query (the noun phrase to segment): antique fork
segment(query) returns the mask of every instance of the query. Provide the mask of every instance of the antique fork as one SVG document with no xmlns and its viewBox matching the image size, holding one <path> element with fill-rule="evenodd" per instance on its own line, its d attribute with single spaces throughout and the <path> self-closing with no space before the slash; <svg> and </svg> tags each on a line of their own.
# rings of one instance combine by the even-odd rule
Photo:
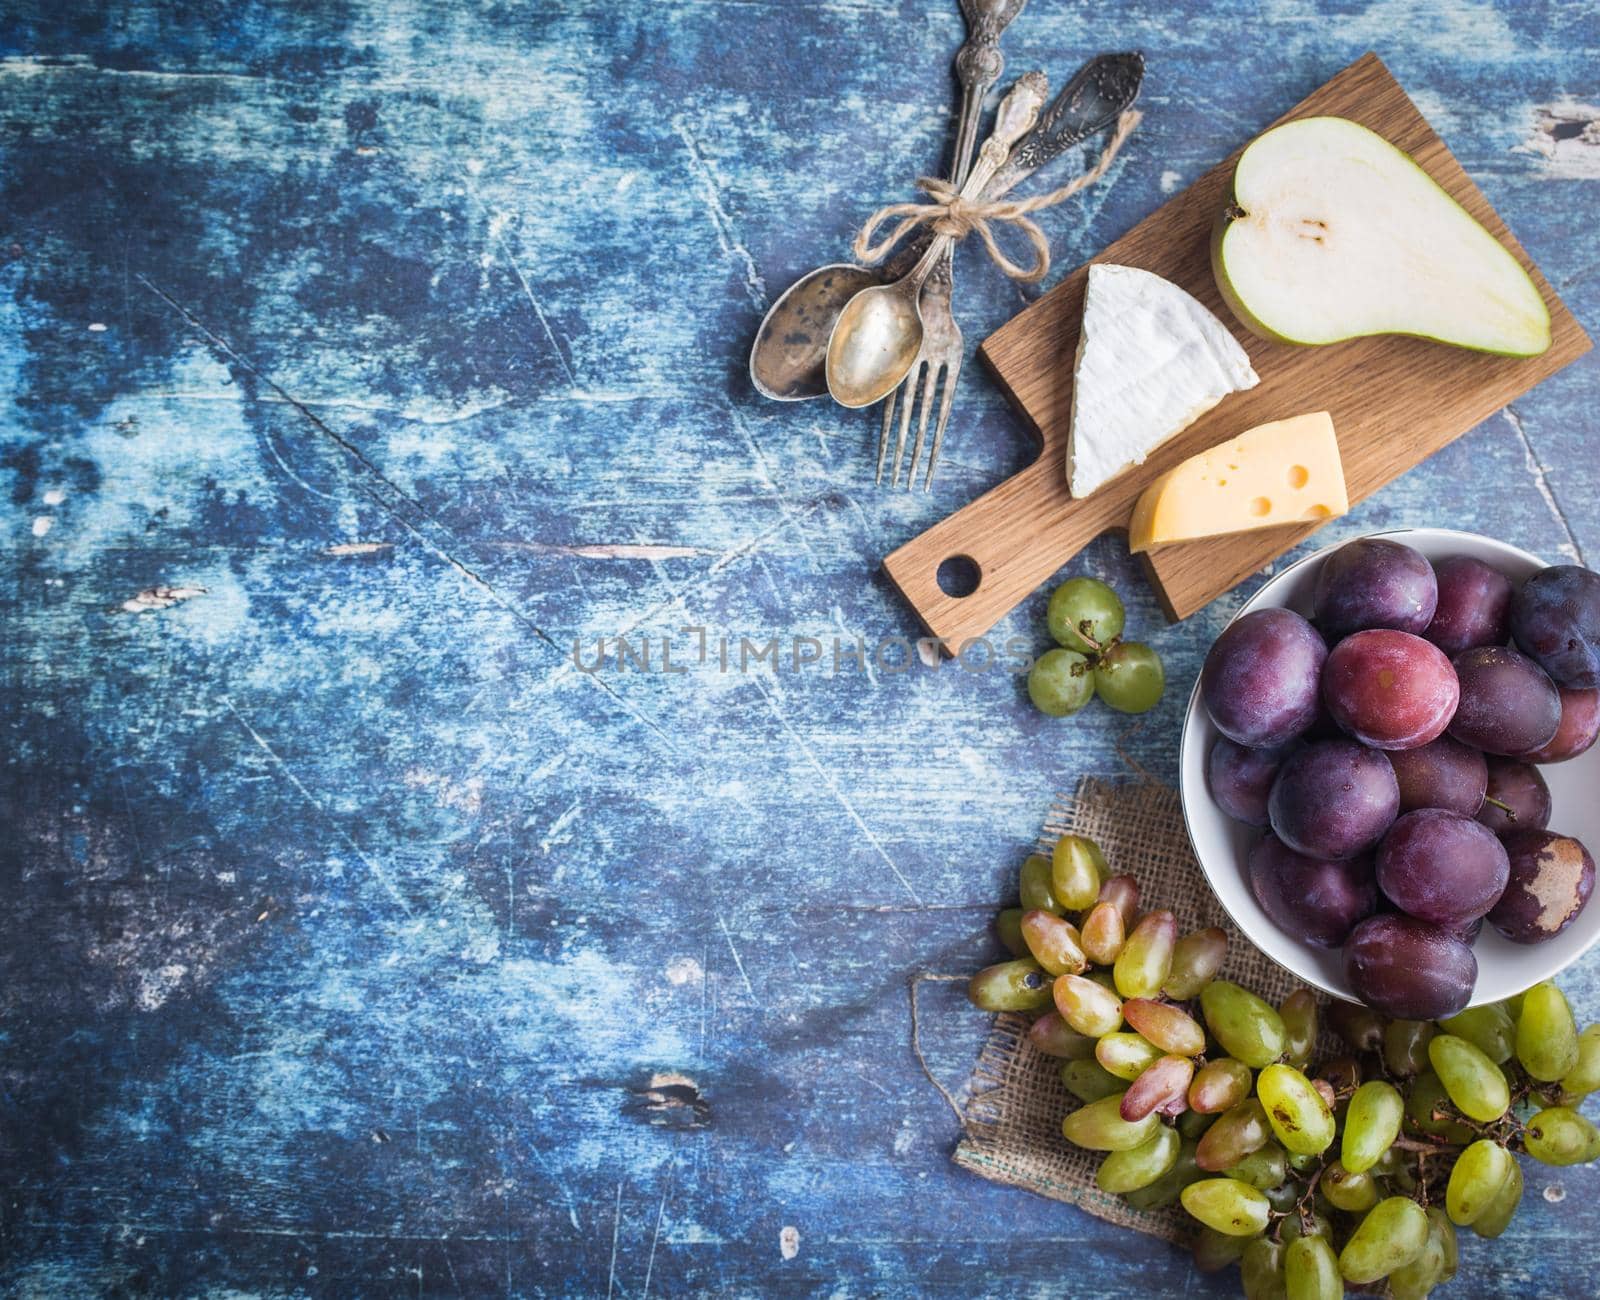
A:
<svg viewBox="0 0 1600 1300">
<path fill-rule="evenodd" d="M 1003 31 L 1022 11 L 1027 0 L 960 0 L 969 36 L 956 55 L 955 66 L 962 90 L 955 145 L 948 179 L 958 191 L 970 172 L 984 97 L 999 80 L 1005 62 L 998 45 Z M 929 395 L 940 367 L 949 367 L 945 403 L 959 373 L 964 341 L 951 307 L 953 288 L 953 245 L 931 272 L 922 292 L 920 307 L 924 325 L 923 349 L 902 387 L 910 395 L 903 407 L 891 486 L 897 486 L 915 390 L 913 386 L 920 371 L 926 368 Z M 876 481 L 880 485 L 899 389 L 885 400 L 878 453 Z M 925 399 L 922 420 L 907 476 L 908 491 L 914 478 L 926 427 L 928 403 Z"/>
<path fill-rule="evenodd" d="M 1041 114 L 1034 128 L 1018 142 L 1004 165 L 984 189 L 984 200 L 999 199 L 1034 171 L 1093 134 L 1116 122 L 1137 97 L 1145 67 L 1141 53 L 1130 52 L 1097 56 L 1082 67 Z M 916 383 L 922 379 L 921 413 L 907 477 L 907 490 L 912 489 L 940 370 L 945 377 L 924 479 L 924 491 L 930 490 L 963 357 L 963 338 L 950 310 L 953 284 L 948 256 L 930 276 L 921 300 L 924 329 L 923 347 L 902 388 L 905 393 L 891 486 L 897 486 L 904 443 L 917 400 Z M 900 390 L 887 398 L 879 448 L 877 480 L 880 484 L 891 421 Z"/>
<path fill-rule="evenodd" d="M 906 400 L 899 402 L 901 418 L 896 442 L 891 487 L 897 487 L 904 448 L 913 413 L 919 408 L 917 385 L 921 381 L 920 419 L 907 473 L 907 491 L 912 489 L 924 442 L 935 389 L 941 370 L 945 377 L 933 444 L 928 460 L 924 491 L 931 490 L 931 476 L 936 463 L 964 353 L 964 338 L 952 312 L 953 262 L 948 251 L 928 277 L 920 301 L 924 332 L 921 349 L 906 379 L 885 401 L 879 448 L 876 482 L 881 484 L 885 454 L 898 400 L 903 392 Z"/>
</svg>

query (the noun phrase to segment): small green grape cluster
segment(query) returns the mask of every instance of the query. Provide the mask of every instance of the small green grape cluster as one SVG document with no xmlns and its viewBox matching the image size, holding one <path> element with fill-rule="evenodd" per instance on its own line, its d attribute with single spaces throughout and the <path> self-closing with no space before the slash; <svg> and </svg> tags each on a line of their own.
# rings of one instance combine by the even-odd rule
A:
<svg viewBox="0 0 1600 1300">
<path fill-rule="evenodd" d="M 1386 1019 L 1363 1005 L 1336 1003 L 1327 1021 L 1348 1050 L 1314 1065 L 1320 1028 L 1318 1000 L 1306 989 L 1295 990 L 1276 1008 L 1237 984 L 1217 978 L 1227 951 L 1226 934 L 1215 927 L 1180 936 L 1172 912 L 1139 912 L 1139 888 L 1131 875 L 1110 875 L 1101 849 L 1087 837 L 1060 838 L 1051 856 L 1031 855 L 1020 870 L 1021 906 L 1000 912 L 996 928 L 1014 958 L 975 974 L 968 995 L 980 1009 L 1034 1015 L 1027 1037 L 1036 1049 L 1059 1060 L 1062 1083 L 1083 1105 L 1063 1118 L 1062 1134 L 1079 1147 L 1105 1153 L 1096 1183 L 1141 1210 L 1177 1203 L 1200 1225 L 1192 1253 L 1204 1272 L 1240 1263 L 1245 1297 L 1325 1300 L 1384 1281 L 1395 1300 L 1416 1300 L 1455 1276 L 1458 1226 L 1490 1239 L 1506 1230 L 1524 1191 L 1517 1151 L 1556 1167 L 1600 1159 L 1600 1131 L 1577 1107 L 1600 1083 L 1600 1023 L 1579 1031 L 1564 994 L 1544 982 L 1505 1002 L 1475 1007 L 1439 1022 Z"/>
<path fill-rule="evenodd" d="M 1154 650 L 1145 643 L 1121 640 L 1126 611 L 1114 590 L 1096 578 L 1076 577 L 1059 586 L 1050 597 L 1047 614 L 1048 629 L 1059 646 L 1044 653 L 1035 662 L 1028 675 L 1029 698 L 1040 711 L 1052 716 L 1069 716 L 1081 710 L 1096 693 L 1110 708 L 1132 715 L 1149 711 L 1161 698 L 1165 683 L 1163 664 Z"/>
</svg>

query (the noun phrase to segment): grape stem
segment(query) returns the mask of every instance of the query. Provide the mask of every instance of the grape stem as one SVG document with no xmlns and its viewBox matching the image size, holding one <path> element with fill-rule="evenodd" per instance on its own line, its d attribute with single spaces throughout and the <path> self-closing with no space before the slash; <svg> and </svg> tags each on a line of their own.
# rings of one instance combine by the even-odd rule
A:
<svg viewBox="0 0 1600 1300">
<path fill-rule="evenodd" d="M 1452 1106 L 1447 1110 L 1442 1110 L 1436 1106 L 1430 1113 L 1434 1122 L 1446 1122 L 1461 1125 L 1485 1137 L 1493 1137 L 1500 1121 L 1485 1123 L 1474 1120 Z"/>
<path fill-rule="evenodd" d="M 1092 635 L 1093 619 L 1081 619 L 1078 624 L 1077 635 L 1089 646 L 1092 653 L 1099 654 L 1106 648 Z"/>
<path fill-rule="evenodd" d="M 1312 1204 L 1317 1185 L 1328 1167 L 1324 1162 L 1307 1181 L 1306 1188 L 1295 1205 L 1303 1229 L 1309 1231 L 1312 1224 Z"/>
<path fill-rule="evenodd" d="M 1486 795 L 1482 802 L 1495 806 L 1505 813 L 1508 820 L 1515 823 L 1518 819 L 1515 810 L 1506 803 L 1491 796 Z"/>
<path fill-rule="evenodd" d="M 1396 1149 L 1424 1154 L 1440 1154 L 1457 1153 L 1465 1149 L 1463 1145 L 1450 1143 L 1442 1139 L 1432 1140 L 1420 1140 L 1397 1136 L 1391 1144 Z"/>
</svg>

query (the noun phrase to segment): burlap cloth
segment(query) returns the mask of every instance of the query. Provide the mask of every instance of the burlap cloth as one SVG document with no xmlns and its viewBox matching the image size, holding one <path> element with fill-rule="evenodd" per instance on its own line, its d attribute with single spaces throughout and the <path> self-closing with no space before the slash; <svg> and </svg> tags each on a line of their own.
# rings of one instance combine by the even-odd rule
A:
<svg viewBox="0 0 1600 1300">
<path fill-rule="evenodd" d="M 963 1116 L 965 1135 L 952 1156 L 956 1163 L 984 1177 L 1079 1206 L 1102 1219 L 1178 1243 L 1190 1240 L 1194 1224 L 1177 1206 L 1145 1213 L 1098 1189 L 1093 1178 L 1102 1156 L 1070 1145 L 1061 1134 L 1061 1118 L 1080 1104 L 1060 1083 L 1057 1062 L 1034 1049 L 1025 1037 L 1029 1020 L 1019 1014 L 998 1015 L 968 1083 L 971 1095 Z M 1113 784 L 1087 777 L 1072 797 L 1064 796 L 1051 808 L 1038 844 L 1046 853 L 1065 832 L 1087 835 L 1101 845 L 1113 873 L 1134 875 L 1139 884 L 1141 909 L 1170 909 L 1178 920 L 1180 933 L 1216 925 L 1228 932 L 1229 947 L 1222 975 L 1277 1004 L 1298 982 L 1245 940 L 1218 904 L 1191 850 L 1177 792 L 1152 781 Z"/>
</svg>

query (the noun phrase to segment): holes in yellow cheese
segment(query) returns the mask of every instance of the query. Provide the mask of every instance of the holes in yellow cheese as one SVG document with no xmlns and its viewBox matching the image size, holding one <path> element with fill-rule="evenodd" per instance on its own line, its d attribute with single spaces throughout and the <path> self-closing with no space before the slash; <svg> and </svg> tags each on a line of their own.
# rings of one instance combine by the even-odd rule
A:
<svg viewBox="0 0 1600 1300">
<path fill-rule="evenodd" d="M 1324 411 L 1261 425 L 1181 464 L 1148 488 L 1136 505 L 1129 529 L 1130 549 L 1140 551 L 1199 538 L 1299 522 L 1313 525 L 1346 512 L 1345 486 L 1331 419 Z"/>
</svg>

